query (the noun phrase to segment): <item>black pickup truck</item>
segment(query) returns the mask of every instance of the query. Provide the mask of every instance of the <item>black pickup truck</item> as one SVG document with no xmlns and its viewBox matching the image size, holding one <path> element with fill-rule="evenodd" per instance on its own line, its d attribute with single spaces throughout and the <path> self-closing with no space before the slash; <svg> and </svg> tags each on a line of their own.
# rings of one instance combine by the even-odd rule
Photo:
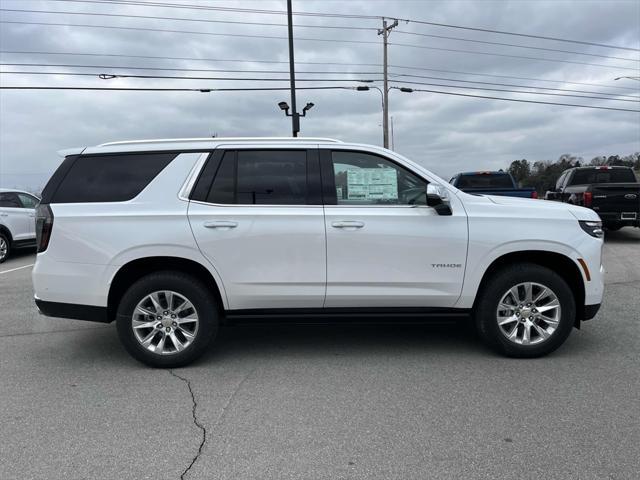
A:
<svg viewBox="0 0 640 480">
<path fill-rule="evenodd" d="M 634 172 L 630 167 L 618 166 L 597 166 L 595 167 L 579 167 L 565 170 L 558 180 L 554 189 L 546 193 L 545 199 L 565 202 L 590 208 L 597 212 L 602 220 L 604 226 L 610 230 L 617 230 L 625 226 L 631 226 L 640 227 L 640 184 Z"/>
</svg>

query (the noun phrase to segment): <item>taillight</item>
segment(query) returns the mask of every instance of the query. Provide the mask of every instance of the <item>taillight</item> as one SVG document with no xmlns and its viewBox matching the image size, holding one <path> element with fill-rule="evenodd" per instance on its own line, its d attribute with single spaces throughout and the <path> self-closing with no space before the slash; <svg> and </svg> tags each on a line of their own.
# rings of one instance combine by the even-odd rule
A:
<svg viewBox="0 0 640 480">
<path fill-rule="evenodd" d="M 538 195 L 537 191 L 534 190 L 531 194 L 531 198 L 534 199 L 538 199 Z"/>
<path fill-rule="evenodd" d="M 47 249 L 51 235 L 54 219 L 53 212 L 48 204 L 41 204 L 37 207 L 36 214 L 36 229 L 37 249 L 38 253 L 43 252 Z"/>
<path fill-rule="evenodd" d="M 584 192 L 583 197 L 583 204 L 585 207 L 589 207 L 592 205 L 592 201 L 593 197 L 592 192 Z"/>
</svg>

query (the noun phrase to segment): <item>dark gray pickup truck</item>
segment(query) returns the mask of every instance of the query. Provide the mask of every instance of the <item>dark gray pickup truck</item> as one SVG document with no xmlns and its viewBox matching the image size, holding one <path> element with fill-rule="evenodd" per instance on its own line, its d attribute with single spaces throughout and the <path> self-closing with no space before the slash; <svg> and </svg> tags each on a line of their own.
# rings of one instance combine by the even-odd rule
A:
<svg viewBox="0 0 640 480">
<path fill-rule="evenodd" d="M 579 167 L 565 170 L 558 180 L 554 189 L 545 193 L 545 200 L 556 200 L 590 208 L 597 212 L 602 220 L 604 226 L 610 230 L 617 230 L 625 226 L 631 226 L 640 227 L 640 184 L 634 172 L 630 167 L 618 166 L 599 166 L 595 167 Z"/>
</svg>

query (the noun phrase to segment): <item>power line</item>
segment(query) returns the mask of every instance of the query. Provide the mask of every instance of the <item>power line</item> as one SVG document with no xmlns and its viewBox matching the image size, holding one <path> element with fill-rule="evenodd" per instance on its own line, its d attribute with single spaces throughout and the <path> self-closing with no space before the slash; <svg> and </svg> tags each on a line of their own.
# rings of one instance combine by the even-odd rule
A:
<svg viewBox="0 0 640 480">
<path fill-rule="evenodd" d="M 0 8 L 0 11 L 27 13 L 58 14 L 88 16 L 108 17 L 117 18 L 130 18 L 164 20 L 209 23 L 287 27 L 285 23 L 278 23 L 224 20 L 198 19 L 176 17 L 105 13 L 43 10 L 17 9 Z M 562 53 L 611 59 L 625 61 L 640 61 L 635 59 L 598 54 L 573 51 L 501 42 L 486 41 L 473 39 L 447 36 L 397 30 L 396 33 L 401 34 L 458 41 L 519 48 Z M 340 29 L 345 30 L 376 31 L 376 27 L 366 27 L 322 25 L 296 24 L 296 28 Z"/>
<path fill-rule="evenodd" d="M 0 71 L 0 74 L 39 75 L 68 76 L 79 76 L 100 78 L 104 80 L 109 80 L 119 78 L 152 79 L 199 80 L 220 81 L 261 81 L 268 82 L 270 81 L 281 82 L 289 81 L 285 78 L 226 77 L 183 76 L 175 75 L 144 75 L 112 73 L 44 72 L 20 71 Z M 399 80 L 390 80 L 394 83 L 400 83 L 472 90 L 480 90 L 539 95 L 582 98 L 614 101 L 635 102 L 640 102 L 639 98 L 632 99 L 622 98 L 610 98 L 601 96 L 581 95 L 544 92 L 537 92 L 507 89 L 500 89 L 487 87 L 467 86 Z M 377 80 L 371 79 L 322 79 L 323 82 L 356 82 L 371 83 Z M 302 82 L 313 82 L 318 81 L 318 79 L 298 79 Z M 525 88 L 529 87 L 521 87 L 516 85 L 516 87 Z"/>
<path fill-rule="evenodd" d="M 11 24 L 17 24 L 70 27 L 99 28 L 122 30 L 143 31 L 166 33 L 175 33 L 215 36 L 270 39 L 287 39 L 287 37 L 281 36 L 259 35 L 207 32 L 136 27 L 130 27 L 84 24 L 59 23 L 15 21 L 0 20 L 0 23 Z M 600 67 L 611 69 L 628 70 L 637 71 L 637 68 L 581 62 L 566 60 L 505 54 L 467 50 L 453 49 L 411 44 L 395 43 L 388 43 L 391 45 L 423 49 L 480 55 L 484 55 L 531 60 L 582 65 Z M 379 45 L 377 41 L 352 40 L 342 39 L 328 39 L 304 37 L 296 37 L 296 40 L 305 41 L 313 41 L 339 43 L 362 44 L 366 44 Z"/>
<path fill-rule="evenodd" d="M 150 55 L 136 55 L 101 53 L 67 52 L 32 51 L 0 50 L 0 54 L 22 54 L 45 55 L 85 56 L 125 58 L 168 60 L 202 61 L 211 62 L 248 63 L 279 64 L 289 64 L 285 61 L 257 59 L 221 59 L 217 58 L 156 56 Z M 458 71 L 412 66 L 390 64 L 389 67 L 409 70 L 428 71 L 465 75 L 526 80 L 549 83 L 561 83 L 590 86 L 621 90 L 627 90 L 638 91 L 638 88 L 615 86 L 593 83 L 559 80 L 541 79 L 537 78 L 472 72 Z M 297 64 L 306 65 L 351 66 L 362 66 L 381 67 L 381 64 L 375 63 L 333 62 L 321 62 L 317 61 L 307 62 L 295 60 Z M 193 69 L 193 71 L 211 71 L 206 69 Z M 533 87 L 542 89 L 544 87 Z"/>
<path fill-rule="evenodd" d="M 250 13 L 270 15 L 286 15 L 287 12 L 282 10 L 273 10 L 232 7 L 219 7 L 207 5 L 183 4 L 176 4 L 157 2 L 145 2 L 129 0 L 50 0 L 48 1 L 61 2 L 82 3 L 105 4 L 112 4 L 153 7 L 186 9 L 189 10 L 199 10 L 222 11 L 241 13 Z M 378 20 L 383 17 L 380 16 L 349 14 L 326 13 L 316 12 L 293 12 L 293 15 L 301 16 L 320 17 L 327 17 L 353 19 L 365 19 Z"/>
<path fill-rule="evenodd" d="M 421 20 L 399 18 L 392 15 L 361 15 L 296 11 L 293 15 L 307 16 L 379 20 L 385 17 L 408 23 L 466 30 L 487 33 L 506 35 L 577 44 L 591 46 L 632 51 L 640 51 L 640 49 L 580 40 L 507 31 L 433 22 Z M 157 2 L 150 2 L 127 0 L 48 0 L 59 2 L 87 3 L 100 4 L 115 4 L 152 7 L 173 8 L 195 10 L 225 11 L 243 13 L 270 14 L 283 15 L 286 11 L 272 10 L 239 8 L 235 7 L 222 7 L 187 4 L 173 4 Z"/>
<path fill-rule="evenodd" d="M 288 37 L 284 36 L 262 35 L 225 33 L 167 29 L 160 29 L 141 27 L 133 27 L 87 24 L 63 23 L 41 22 L 0 20 L 0 23 L 9 24 L 37 25 L 46 26 L 78 27 L 87 28 L 98 28 L 122 30 L 143 31 L 151 32 L 189 34 L 200 35 L 247 38 L 276 39 L 287 39 Z M 369 44 L 379 44 L 379 42 L 373 41 L 338 39 L 331 39 L 296 37 L 296 40 L 311 41 L 342 43 Z"/>
<path fill-rule="evenodd" d="M 478 55 L 484 55 L 531 60 L 552 62 L 573 64 L 590 66 L 601 67 L 612 69 L 617 69 L 638 71 L 638 67 L 624 67 L 612 65 L 598 64 L 557 59 L 516 55 L 468 50 L 454 49 L 411 44 L 397 43 L 388 43 L 390 45 L 415 48 L 450 52 L 463 53 Z"/>
<path fill-rule="evenodd" d="M 394 33 L 400 34 L 417 36 L 450 40 L 461 41 L 491 45 L 505 46 L 545 51 L 571 54 L 604 58 L 618 60 L 639 62 L 640 60 L 599 54 L 589 53 L 558 49 L 533 46 L 524 45 L 502 42 L 496 42 L 447 36 L 398 30 Z"/>
<path fill-rule="evenodd" d="M 87 73 L 65 72 L 55 72 L 5 71 L 0 73 L 1 74 L 38 75 L 73 76 L 79 76 L 99 78 L 105 80 L 109 80 L 119 78 L 152 79 L 200 80 L 219 81 L 262 81 L 267 82 L 271 81 L 282 82 L 289 81 L 285 78 L 271 79 L 260 78 L 214 77 L 190 76 L 138 75 L 128 74 L 106 73 Z M 634 99 L 611 98 L 600 96 L 596 96 L 527 91 L 484 87 L 462 86 L 456 85 L 398 80 L 391 80 L 392 83 L 400 83 L 416 85 L 421 85 L 472 90 L 480 90 L 537 95 L 568 97 L 614 101 L 632 102 L 639 103 L 640 99 Z M 323 82 L 351 82 L 355 81 L 369 83 L 374 82 L 374 80 L 338 79 L 322 79 Z M 298 81 L 305 82 L 309 82 L 318 81 L 318 79 L 299 79 Z"/>
<path fill-rule="evenodd" d="M 113 65 L 54 64 L 34 63 L 10 63 L 0 62 L 2 66 L 82 68 L 99 69 L 121 69 L 151 71 L 201 72 L 230 73 L 253 73 L 276 74 L 285 74 L 289 71 L 280 70 L 212 69 L 171 68 L 149 67 L 136 67 Z M 391 77 L 413 78 L 438 80 L 461 83 L 470 83 L 483 85 L 502 86 L 577 93 L 591 94 L 618 97 L 622 96 L 635 99 L 640 98 L 632 95 L 584 90 L 543 87 L 531 85 L 523 85 L 507 83 L 486 82 L 455 79 L 451 78 L 395 73 L 390 73 Z M 315 74 L 380 75 L 380 72 L 344 71 L 300 71 L 304 74 Z M 214 79 L 209 77 L 162 77 L 156 76 L 152 78 L 180 78 L 203 79 Z M 71 72 L 36 72 L 32 74 L 58 74 L 63 75 Z M 103 72 L 91 73 L 76 74 L 80 76 L 91 76 L 98 75 Z M 372 82 L 380 79 L 368 79 L 364 80 L 350 79 L 351 81 Z M 303 81 L 331 81 L 330 79 L 300 80 Z M 0 72 L 13 74 L 30 73 L 17 71 L 13 72 Z M 228 76 L 223 79 L 233 79 Z M 124 76 L 127 74 L 120 74 L 117 76 Z"/>
<path fill-rule="evenodd" d="M 110 69 L 121 69 L 151 71 L 201 72 L 230 73 L 253 73 L 276 74 L 285 74 L 289 71 L 279 70 L 265 70 L 211 69 L 168 68 L 150 67 L 136 67 L 113 65 L 54 64 L 34 63 L 8 63 L 0 62 L 2 66 L 54 67 L 71 68 Z M 592 94 L 619 97 L 623 96 L 635 99 L 640 98 L 632 95 L 624 95 L 616 93 L 602 92 L 587 90 L 567 89 L 503 83 L 474 81 L 440 77 L 406 74 L 390 73 L 391 77 L 427 79 L 463 83 L 470 83 L 483 85 L 502 86 L 577 93 Z M 299 73 L 307 74 L 370 75 L 380 76 L 380 72 L 318 71 L 300 71 Z M 54 74 L 65 75 L 73 72 L 28 72 L 20 71 L 8 72 L 0 72 L 0 73 L 21 74 Z M 215 79 L 208 77 L 166 77 L 155 76 L 152 78 L 179 78 L 202 79 Z M 368 82 L 379 81 L 379 79 L 349 79 L 353 81 Z M 77 76 L 94 76 L 104 72 L 97 73 L 78 73 Z M 303 81 L 331 81 L 330 79 L 300 80 Z M 127 74 L 119 74 L 116 76 L 127 76 Z M 235 79 L 228 77 L 222 77 L 226 79 Z"/>
<path fill-rule="evenodd" d="M 391 82 L 396 83 L 431 86 L 462 89 L 469 90 L 481 90 L 501 92 L 516 93 L 532 95 L 558 96 L 563 97 L 569 97 L 591 99 L 595 99 L 611 101 L 618 101 L 640 103 L 640 99 L 633 100 L 631 99 L 609 98 L 600 96 L 593 96 L 544 92 L 536 92 L 508 89 L 502 89 L 486 87 L 463 86 L 446 84 L 430 83 L 399 80 L 391 80 Z"/>
<path fill-rule="evenodd" d="M 160 79 L 200 80 L 231 81 L 252 81 L 277 82 L 290 81 L 286 78 L 269 78 L 247 77 L 213 77 L 191 76 L 152 75 L 121 74 L 117 73 L 105 73 L 51 72 L 13 71 L 0 71 L 0 74 L 38 75 L 76 76 L 82 76 L 99 77 L 104 80 L 108 80 L 116 78 Z M 299 79 L 296 81 L 307 82 L 355 82 L 370 83 L 380 80 L 368 79 L 342 79 L 324 78 L 322 79 Z"/>
<path fill-rule="evenodd" d="M 97 65 L 75 64 L 56 64 L 34 63 L 12 63 L 0 62 L 0 65 L 10 66 L 49 67 L 80 68 L 111 69 L 110 68 L 136 70 L 162 71 L 197 72 L 241 73 L 261 73 L 284 74 L 289 73 L 288 70 L 281 70 L 227 69 L 208 69 L 186 68 L 150 67 L 143 67 L 120 65 Z M 338 74 L 381 75 L 381 73 L 376 71 L 329 71 L 309 70 L 307 71 L 301 71 L 298 73 L 311 74 Z"/>
<path fill-rule="evenodd" d="M 117 14 L 90 12 L 82 12 L 64 11 L 42 10 L 18 9 L 0 8 L 0 11 L 26 13 L 60 14 L 73 15 L 107 17 L 148 19 L 161 20 L 183 21 L 205 23 L 230 24 L 265 26 L 272 26 L 287 27 L 287 24 L 281 23 L 222 20 L 182 18 L 180 17 L 154 16 L 125 14 Z M 296 28 L 340 29 L 345 30 L 377 31 L 376 27 L 359 27 L 346 25 L 342 26 L 319 25 L 301 24 L 295 24 Z"/>
<path fill-rule="evenodd" d="M 243 88 L 159 88 L 137 87 L 89 87 L 67 86 L 4 86 L 0 85 L 0 90 L 68 90 L 91 91 L 138 91 L 161 92 L 199 92 L 203 93 L 216 92 L 227 92 L 262 91 L 278 91 L 289 90 L 289 87 L 265 87 Z M 353 89 L 356 87 L 332 86 L 317 86 L 315 87 L 299 87 L 298 90 L 324 90 Z"/>
<path fill-rule="evenodd" d="M 572 104 L 549 102 L 530 100 L 517 99 L 500 97 L 486 96 L 441 91 L 424 89 L 410 89 L 414 92 L 424 92 L 447 95 L 459 96 L 466 97 L 487 99 L 525 103 L 552 105 L 575 107 L 605 110 L 623 111 L 628 112 L 640 113 L 640 110 L 624 109 L 614 107 L 592 106 L 588 105 Z M 401 87 L 391 87 L 398 90 Z"/>
<path fill-rule="evenodd" d="M 88 87 L 54 86 L 4 86 L 0 85 L 0 90 L 53 90 L 90 91 L 137 91 L 160 92 L 200 92 L 202 93 L 232 91 L 272 91 L 289 90 L 289 87 L 266 87 L 244 88 L 144 88 L 122 87 Z M 488 99 L 526 103 L 564 106 L 605 110 L 620 111 L 640 113 L 640 110 L 623 109 L 614 107 L 593 106 L 587 105 L 559 103 L 496 97 L 457 93 L 423 89 L 410 89 L 413 91 L 425 92 L 448 95 Z M 299 90 L 355 90 L 357 87 L 333 86 L 321 86 L 316 87 L 300 87 Z M 398 90 L 401 87 L 391 87 Z"/>
</svg>

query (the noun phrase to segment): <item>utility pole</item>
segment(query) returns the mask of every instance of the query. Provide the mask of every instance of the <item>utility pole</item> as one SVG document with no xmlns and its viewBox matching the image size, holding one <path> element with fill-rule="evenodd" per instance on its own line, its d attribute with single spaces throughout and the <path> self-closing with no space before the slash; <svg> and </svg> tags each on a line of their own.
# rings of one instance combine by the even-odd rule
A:
<svg viewBox="0 0 640 480">
<path fill-rule="evenodd" d="M 292 136 L 297 137 L 300 130 L 299 114 L 297 112 L 296 102 L 295 79 L 294 45 L 293 40 L 293 31 L 292 8 L 292 0 L 287 0 L 288 37 L 289 49 L 290 82 L 291 93 L 292 125 Z"/>
<path fill-rule="evenodd" d="M 389 91 L 388 84 L 388 37 L 392 29 L 398 25 L 398 21 L 397 19 L 389 26 L 386 18 L 382 18 L 382 29 L 378 31 L 378 35 L 383 35 L 383 77 L 384 81 L 383 94 L 383 144 L 384 148 L 389 148 L 389 129 L 388 106 L 388 95 Z"/>
</svg>

